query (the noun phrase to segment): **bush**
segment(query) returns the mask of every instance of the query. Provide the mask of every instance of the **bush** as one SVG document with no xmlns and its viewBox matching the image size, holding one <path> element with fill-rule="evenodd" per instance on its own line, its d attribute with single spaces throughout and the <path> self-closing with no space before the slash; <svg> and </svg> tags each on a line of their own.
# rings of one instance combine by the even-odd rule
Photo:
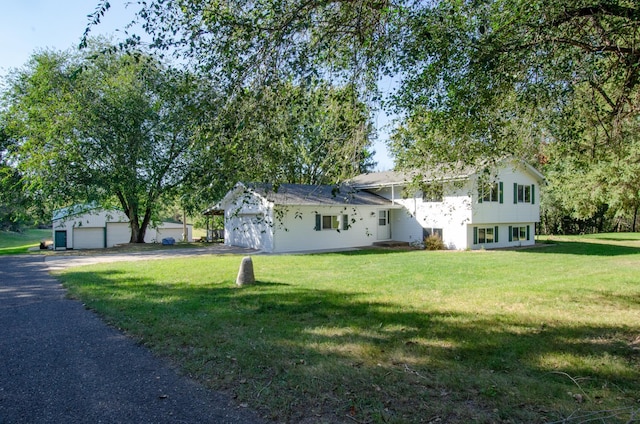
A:
<svg viewBox="0 0 640 424">
<path fill-rule="evenodd" d="M 445 250 L 445 246 L 441 238 L 437 235 L 431 235 L 425 238 L 425 246 L 427 250 Z"/>
</svg>

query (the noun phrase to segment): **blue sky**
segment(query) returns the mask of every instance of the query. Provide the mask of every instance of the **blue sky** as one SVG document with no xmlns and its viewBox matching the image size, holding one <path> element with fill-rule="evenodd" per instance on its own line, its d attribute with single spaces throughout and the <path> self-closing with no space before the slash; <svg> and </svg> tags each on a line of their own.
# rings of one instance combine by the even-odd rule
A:
<svg viewBox="0 0 640 424">
<path fill-rule="evenodd" d="M 95 9 L 99 0 L 0 0 L 0 76 L 4 77 L 10 70 L 23 66 L 34 52 L 44 49 L 66 50 L 77 46 L 89 21 L 88 17 Z M 117 29 L 122 29 L 132 19 L 136 9 L 136 4 L 126 7 L 127 0 L 110 0 L 111 9 L 104 16 L 101 24 L 93 28 L 92 35 L 111 35 L 118 39 Z M 379 141 L 373 146 L 377 153 L 375 159 L 378 163 L 378 170 L 390 170 L 393 166 L 393 162 L 388 156 L 385 144 L 387 134 L 379 130 Z M 382 126 L 388 119 L 381 113 L 373 123 L 378 127 Z"/>
</svg>

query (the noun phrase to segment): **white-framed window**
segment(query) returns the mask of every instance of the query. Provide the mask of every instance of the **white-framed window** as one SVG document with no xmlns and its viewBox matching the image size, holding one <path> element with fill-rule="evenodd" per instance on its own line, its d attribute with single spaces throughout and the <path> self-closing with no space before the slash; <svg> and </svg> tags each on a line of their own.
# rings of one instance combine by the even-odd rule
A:
<svg viewBox="0 0 640 424">
<path fill-rule="evenodd" d="M 494 226 L 492 227 L 474 227 L 473 232 L 474 244 L 491 244 L 499 242 L 499 226 Z"/>
<path fill-rule="evenodd" d="M 514 183 L 514 204 L 521 203 L 528 203 L 535 204 L 535 185 L 526 185 Z"/>
<path fill-rule="evenodd" d="M 423 226 L 423 239 L 425 239 L 428 237 L 432 236 L 436 236 L 440 238 L 442 241 L 443 237 L 443 229 L 441 228 L 436 228 L 432 227 L 424 228 Z"/>
<path fill-rule="evenodd" d="M 388 211 L 386 210 L 380 210 L 378 213 L 378 221 L 379 219 L 378 225 L 381 226 L 386 226 L 388 223 Z"/>
<path fill-rule="evenodd" d="M 503 182 L 491 182 L 489 183 L 484 183 L 479 185 L 478 190 L 478 203 L 489 202 L 496 202 L 503 203 Z"/>
<path fill-rule="evenodd" d="M 530 240 L 530 226 L 509 226 L 509 241 L 519 241 Z"/>
<path fill-rule="evenodd" d="M 349 226 L 349 220 L 348 215 L 344 214 L 336 215 L 331 215 L 315 214 L 315 225 L 314 230 L 318 231 L 327 230 L 335 230 L 339 231 L 344 230 L 348 230 Z"/>
<path fill-rule="evenodd" d="M 340 221 L 338 216 L 336 215 L 323 215 L 322 218 L 322 228 L 323 230 L 332 229 L 339 229 L 340 227 Z"/>
</svg>

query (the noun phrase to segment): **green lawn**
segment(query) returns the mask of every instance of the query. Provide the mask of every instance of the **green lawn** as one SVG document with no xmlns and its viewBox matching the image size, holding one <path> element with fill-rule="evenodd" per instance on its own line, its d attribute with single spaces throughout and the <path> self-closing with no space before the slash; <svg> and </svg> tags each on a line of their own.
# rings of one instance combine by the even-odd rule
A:
<svg viewBox="0 0 640 424">
<path fill-rule="evenodd" d="M 20 233 L 14 232 L 0 231 L 0 255 L 11 254 L 16 254 L 27 253 L 29 248 L 38 246 L 42 240 L 51 240 L 53 231 L 45 229 L 28 229 Z"/>
<path fill-rule="evenodd" d="M 640 418 L 640 235 L 552 238 L 553 244 L 515 251 L 446 252 L 375 250 L 333 254 L 253 256 L 257 286 L 235 288 L 240 256 L 224 256 L 101 265 L 66 270 L 59 275 L 72 295 L 160 355 L 174 359 L 184 372 L 210 387 L 231 393 L 239 404 L 257 409 L 275 422 L 340 422 L 355 423 L 456 422 L 631 422 Z"/>
</svg>

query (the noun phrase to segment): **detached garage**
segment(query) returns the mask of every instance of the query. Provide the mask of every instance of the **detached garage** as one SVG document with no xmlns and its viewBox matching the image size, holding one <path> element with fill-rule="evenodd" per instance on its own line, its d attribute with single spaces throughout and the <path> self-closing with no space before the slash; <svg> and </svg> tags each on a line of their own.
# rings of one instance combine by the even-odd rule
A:
<svg viewBox="0 0 640 424">
<path fill-rule="evenodd" d="M 54 249 L 58 250 L 77 249 L 92 249 L 112 247 L 119 244 L 129 243 L 130 237 L 130 231 L 129 220 L 123 212 L 116 210 L 106 210 L 96 207 L 77 205 L 72 207 L 62 209 L 54 212 L 53 221 L 53 231 Z M 182 240 L 184 228 L 182 224 L 172 223 L 162 223 L 156 228 L 148 227 L 144 238 L 146 243 L 160 243 L 163 238 L 172 237 L 176 240 Z M 187 224 L 187 241 L 192 241 L 192 226 Z"/>
</svg>

